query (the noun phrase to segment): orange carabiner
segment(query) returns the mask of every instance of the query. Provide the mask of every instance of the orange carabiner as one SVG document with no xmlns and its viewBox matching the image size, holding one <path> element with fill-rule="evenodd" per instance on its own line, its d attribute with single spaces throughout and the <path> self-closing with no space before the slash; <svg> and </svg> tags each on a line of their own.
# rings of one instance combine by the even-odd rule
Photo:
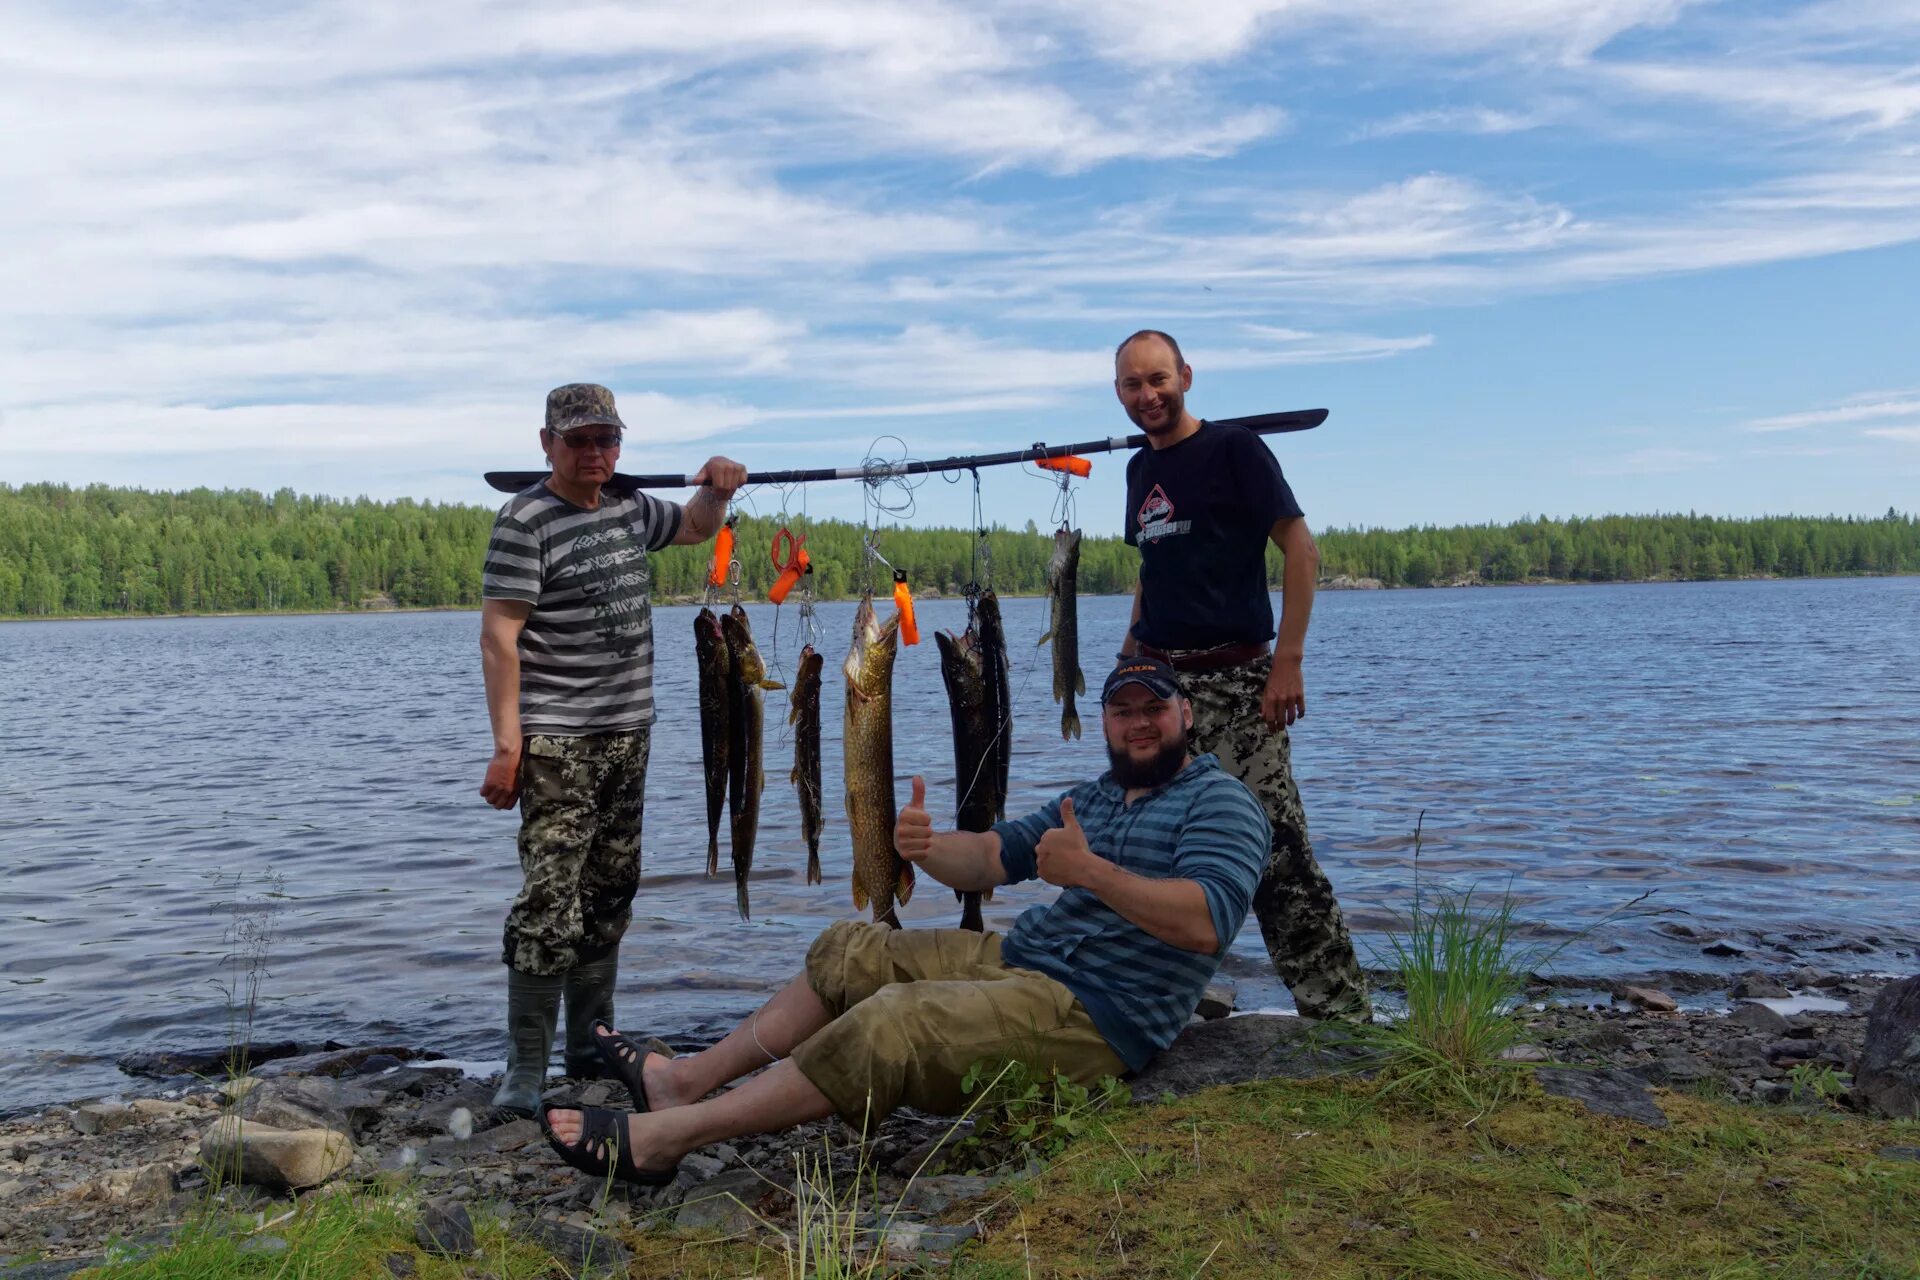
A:
<svg viewBox="0 0 1920 1280">
<path fill-rule="evenodd" d="M 1079 456 L 1065 455 L 1056 457 L 1045 457 L 1033 460 L 1037 467 L 1058 472 L 1069 473 L 1074 476 L 1084 478 L 1090 476 L 1091 464 L 1090 460 Z"/>
<path fill-rule="evenodd" d="M 810 558 L 804 548 L 805 534 L 795 536 L 784 526 L 774 537 L 770 557 L 778 576 L 769 591 L 769 600 L 777 605 L 782 603 L 804 574 L 811 572 Z"/>
<path fill-rule="evenodd" d="M 919 644 L 919 635 L 915 621 L 912 597 L 904 571 L 894 570 L 893 598 L 900 617 L 900 632 L 903 642 L 908 645 Z"/>
<path fill-rule="evenodd" d="M 718 588 L 726 585 L 733 556 L 735 537 L 734 531 L 735 519 L 730 516 L 716 535 L 713 557 L 707 581 L 711 587 Z"/>
</svg>

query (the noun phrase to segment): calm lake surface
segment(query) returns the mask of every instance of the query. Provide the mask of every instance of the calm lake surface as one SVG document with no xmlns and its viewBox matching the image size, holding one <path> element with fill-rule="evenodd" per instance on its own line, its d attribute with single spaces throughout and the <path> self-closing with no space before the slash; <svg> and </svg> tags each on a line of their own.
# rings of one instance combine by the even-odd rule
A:
<svg viewBox="0 0 1920 1280">
<path fill-rule="evenodd" d="M 1317 848 L 1370 962 L 1412 897 L 1415 817 L 1427 811 L 1418 873 L 1424 889 L 1511 889 L 1531 935 L 1562 950 L 1556 971 L 1589 975 L 1808 963 L 1839 970 L 1915 970 L 1920 913 L 1920 578 L 1322 594 L 1316 605 L 1308 659 L 1309 718 L 1295 730 L 1295 760 Z M 480 1063 L 504 1057 L 500 920 L 517 887 L 516 814 L 491 811 L 476 795 L 489 750 L 474 613 L 0 624 L 0 1110 L 126 1087 L 111 1060 L 131 1049 L 221 1043 L 230 1026 L 234 910 L 269 933 L 254 1038 L 400 1041 Z M 768 770 L 750 924 L 737 920 L 730 874 L 707 881 L 690 608 L 656 609 L 658 699 L 640 889 L 619 983 L 621 1025 L 673 1036 L 719 1031 L 792 973 L 817 930 L 852 913 L 839 791 L 840 675 L 853 606 L 822 606 L 825 637 L 826 884 L 806 886 L 782 693 L 769 694 Z M 1007 600 L 1018 732 L 1010 809 L 1026 810 L 1105 765 L 1097 734 L 1063 745 L 1044 650 L 1044 601 Z M 923 602 L 923 645 L 903 652 L 896 674 L 898 795 L 922 771 L 938 818 L 954 797 L 949 724 L 932 631 L 964 622 L 960 602 Z M 1227 961 L 1244 1007 L 1290 1008 L 1250 920 Z M 1097 688 L 1128 617 L 1124 597 L 1081 600 L 1086 678 Z M 784 673 L 799 649 L 794 609 L 752 608 L 760 645 Z M 956 923 L 952 893 L 926 880 L 903 914 L 911 927 Z M 994 929 L 1052 891 L 1037 885 L 1003 890 L 986 912 Z M 1666 913 L 1600 921 L 1648 889 Z M 1724 937 L 1749 950 L 1745 958 L 1707 958 L 1701 946 Z"/>
</svg>

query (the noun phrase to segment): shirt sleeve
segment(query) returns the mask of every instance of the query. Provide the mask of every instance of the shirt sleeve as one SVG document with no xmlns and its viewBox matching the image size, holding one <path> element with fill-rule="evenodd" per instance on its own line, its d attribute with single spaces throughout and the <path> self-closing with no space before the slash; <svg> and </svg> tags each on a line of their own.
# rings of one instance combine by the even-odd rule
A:
<svg viewBox="0 0 1920 1280">
<path fill-rule="evenodd" d="M 1231 465 L 1240 487 L 1243 509 L 1249 513 L 1249 519 L 1262 531 L 1270 530 L 1273 524 L 1283 519 L 1298 518 L 1304 515 L 1276 459 L 1261 437 L 1246 431 L 1239 431 L 1237 446 L 1231 453 Z"/>
<path fill-rule="evenodd" d="M 493 600 L 515 600 L 537 605 L 541 594 L 543 574 L 543 557 L 540 540 L 512 515 L 510 503 L 502 508 L 495 521 L 484 560 L 482 598 Z"/>
<path fill-rule="evenodd" d="M 1012 884 L 1034 879 L 1037 875 L 1037 842 L 1047 830 L 1060 825 L 1060 800 L 1073 792 L 1067 792 L 1041 809 L 1023 817 L 999 822 L 991 829 L 1001 837 L 1001 856 L 1005 884 Z"/>
<path fill-rule="evenodd" d="M 1271 832 L 1265 813 L 1250 791 L 1236 780 L 1224 776 L 1198 799 L 1183 825 L 1174 856 L 1172 876 L 1197 882 L 1205 895 L 1218 943 L 1216 954 L 1223 954 L 1243 925 L 1270 850 Z"/>
<path fill-rule="evenodd" d="M 664 500 L 642 491 L 636 491 L 633 496 L 640 509 L 640 522 L 645 534 L 645 545 L 650 552 L 660 550 L 671 544 L 680 530 L 684 515 L 684 507 L 680 504 Z"/>
</svg>

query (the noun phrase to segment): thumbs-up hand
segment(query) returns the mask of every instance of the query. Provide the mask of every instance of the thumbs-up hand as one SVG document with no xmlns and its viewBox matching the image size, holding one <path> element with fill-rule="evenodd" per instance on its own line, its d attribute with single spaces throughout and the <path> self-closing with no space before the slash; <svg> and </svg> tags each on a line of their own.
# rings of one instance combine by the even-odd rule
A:
<svg viewBox="0 0 1920 1280">
<path fill-rule="evenodd" d="M 915 775 L 911 781 L 911 795 L 907 806 L 898 812 L 894 834 L 896 850 L 903 859 L 915 863 L 922 862 L 932 850 L 933 828 L 931 816 L 925 806 L 925 785 L 923 776 Z"/>
<path fill-rule="evenodd" d="M 1060 826 L 1045 831 L 1036 845 L 1037 875 L 1046 882 L 1063 888 L 1090 885 L 1092 876 L 1102 861 L 1091 850 L 1075 813 L 1071 796 L 1062 797 L 1060 805 Z"/>
</svg>

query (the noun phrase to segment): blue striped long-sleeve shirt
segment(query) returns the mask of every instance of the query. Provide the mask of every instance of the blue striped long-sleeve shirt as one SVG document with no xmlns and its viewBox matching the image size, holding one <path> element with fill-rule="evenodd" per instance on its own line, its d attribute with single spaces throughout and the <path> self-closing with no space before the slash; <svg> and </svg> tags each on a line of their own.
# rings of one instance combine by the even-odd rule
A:
<svg viewBox="0 0 1920 1280">
<path fill-rule="evenodd" d="M 1218 944 L 1214 954 L 1204 955 L 1167 944 L 1125 918 L 1084 887 L 1065 888 L 1052 903 L 1026 909 L 1002 942 L 1002 962 L 1048 975 L 1069 988 L 1087 1009 L 1099 1031 L 1132 1071 L 1142 1070 L 1183 1029 L 1245 917 L 1270 849 L 1270 826 L 1261 805 L 1246 787 L 1221 769 L 1215 756 L 1203 755 L 1190 762 L 1172 781 L 1126 805 L 1122 788 L 1107 774 L 1067 792 L 1093 853 L 1146 878 L 1195 880 L 1205 893 Z M 1060 825 L 1060 799 L 1028 816 L 996 824 L 1007 883 L 1036 878 L 1036 843 L 1047 829 Z"/>
</svg>

